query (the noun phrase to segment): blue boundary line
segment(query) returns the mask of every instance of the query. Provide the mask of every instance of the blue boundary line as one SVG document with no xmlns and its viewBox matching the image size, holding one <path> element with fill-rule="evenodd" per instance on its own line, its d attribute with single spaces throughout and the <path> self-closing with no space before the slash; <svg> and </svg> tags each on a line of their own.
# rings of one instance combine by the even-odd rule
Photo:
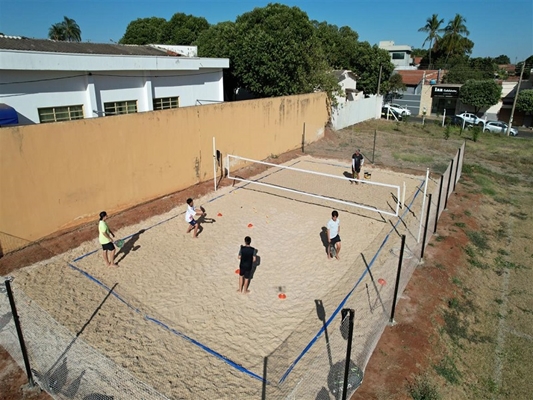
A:
<svg viewBox="0 0 533 400">
<path fill-rule="evenodd" d="M 143 317 L 147 320 L 186 340 L 212 355 L 218 358 L 239 371 L 261 381 L 264 381 L 263 377 L 247 369 L 225 356 L 196 340 L 154 318 L 144 313 Z M 367 273 L 367 268 L 365 270 L 355 285 L 345 297 L 330 317 L 326 323 L 304 349 L 301 353 L 289 367 L 282 377 L 279 383 L 283 382 L 306 352 L 311 348 L 341 309 L 356 288 Z M 76 266 L 70 263 L 66 263 L 72 268 L 102 287 L 108 291 L 112 290 L 108 286 L 87 272 Z M 113 291 L 112 295 L 127 306 L 127 307 L 140 314 L 142 312 L 138 308 L 134 307 L 118 294 Z M 184 214 L 184 212 L 168 218 L 144 229 L 146 231 L 158 226 Z M 370 268 L 393 230 L 392 228 L 371 261 L 369 267 Z M 99 251 L 99 249 L 87 253 L 71 261 L 76 262 Z M 247 184 L 231 189 L 228 194 L 251 184 Z M 226 195 L 219 195 L 207 201 L 209 203 Z M 420 191 L 420 187 L 410 203 L 411 206 Z M 134 236 L 137 232 L 122 238 L 128 239 Z M 299 160 L 290 165 L 295 165 L 303 161 Z M 411 207 L 408 207 L 404 214 L 408 212 Z M 330 165 L 340 166 L 335 163 Z M 395 226 L 400 222 L 398 221 Z"/>
<path fill-rule="evenodd" d="M 329 318 L 327 322 L 321 327 L 316 335 L 315 335 L 304 349 L 290 365 L 286 371 L 279 380 L 278 384 L 283 383 L 290 373 L 301 359 L 309 350 L 320 337 L 337 315 L 357 287 L 373 265 L 379 254 L 389 238 L 395 227 L 400 223 L 401 219 L 400 218 L 387 234 L 380 246 L 371 260 L 368 266 L 364 271 L 353 287 L 344 298 Z M 409 212 L 413 203 L 422 189 L 419 187 L 409 205 L 402 215 L 402 217 Z"/>
</svg>

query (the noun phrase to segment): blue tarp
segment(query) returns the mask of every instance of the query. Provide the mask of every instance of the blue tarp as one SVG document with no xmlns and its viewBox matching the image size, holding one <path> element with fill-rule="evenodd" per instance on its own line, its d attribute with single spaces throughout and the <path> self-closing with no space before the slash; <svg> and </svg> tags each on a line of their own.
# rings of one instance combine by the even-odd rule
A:
<svg viewBox="0 0 533 400">
<path fill-rule="evenodd" d="M 15 109 L 3 103 L 0 103 L 0 126 L 18 124 L 18 115 Z"/>
</svg>

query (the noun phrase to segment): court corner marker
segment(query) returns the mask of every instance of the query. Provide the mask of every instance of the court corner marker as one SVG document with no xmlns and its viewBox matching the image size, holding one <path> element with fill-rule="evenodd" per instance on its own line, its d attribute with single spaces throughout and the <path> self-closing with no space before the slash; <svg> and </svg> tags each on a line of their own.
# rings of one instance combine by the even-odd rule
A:
<svg viewBox="0 0 533 400">
<path fill-rule="evenodd" d="M 247 228 L 252 228 L 253 226 L 252 222 L 251 224 L 250 222 L 247 226 L 249 227 Z"/>
<path fill-rule="evenodd" d="M 378 279 L 378 283 L 381 285 L 385 285 L 386 283 L 387 282 L 383 279 L 382 278 Z"/>
<path fill-rule="evenodd" d="M 286 299 L 286 294 L 284 293 L 279 293 L 278 296 L 278 298 L 284 300 L 282 299 Z"/>
<path fill-rule="evenodd" d="M 222 217 L 222 213 L 219 212 L 217 215 L 218 217 Z"/>
<path fill-rule="evenodd" d="M 240 269 L 236 269 L 235 272 L 235 274 L 240 274 Z"/>
</svg>

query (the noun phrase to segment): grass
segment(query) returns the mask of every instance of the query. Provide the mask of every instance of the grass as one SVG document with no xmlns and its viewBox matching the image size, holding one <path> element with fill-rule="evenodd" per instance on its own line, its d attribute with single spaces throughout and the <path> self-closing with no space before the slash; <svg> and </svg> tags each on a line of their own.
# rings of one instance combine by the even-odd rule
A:
<svg viewBox="0 0 533 400">
<path fill-rule="evenodd" d="M 401 153 L 393 153 L 393 157 L 397 160 L 404 161 L 412 163 L 420 164 L 424 164 L 433 162 L 433 157 L 422 155 L 417 154 Z"/>
<path fill-rule="evenodd" d="M 427 374 L 416 376 L 413 381 L 407 383 L 407 389 L 409 394 L 413 400 L 441 400 L 442 398 L 439 393 L 438 388 L 435 384 L 431 382 Z"/>
<path fill-rule="evenodd" d="M 458 370 L 454 362 L 451 358 L 447 356 L 441 360 L 438 364 L 434 366 L 435 371 L 441 376 L 448 382 L 454 385 L 460 383 L 461 374 Z"/>
</svg>

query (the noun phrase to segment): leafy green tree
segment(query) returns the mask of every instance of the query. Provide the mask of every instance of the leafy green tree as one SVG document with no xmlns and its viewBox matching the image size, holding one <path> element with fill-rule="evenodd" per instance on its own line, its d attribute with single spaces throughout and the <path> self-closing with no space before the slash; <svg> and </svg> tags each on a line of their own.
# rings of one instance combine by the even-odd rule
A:
<svg viewBox="0 0 533 400">
<path fill-rule="evenodd" d="M 388 80 L 382 83 L 382 88 L 383 88 L 382 92 L 385 93 L 385 98 L 389 101 L 397 97 L 398 92 L 406 89 L 406 85 L 404 83 L 401 75 L 397 73 L 393 73 Z"/>
<path fill-rule="evenodd" d="M 198 47 L 198 55 L 201 57 L 226 58 L 230 58 L 230 65 L 229 69 L 224 69 L 223 73 L 224 79 L 224 84 L 225 100 L 234 100 L 234 93 L 238 86 L 238 80 L 234 73 L 234 68 L 232 60 L 234 59 L 234 44 L 236 41 L 236 27 L 234 22 L 226 21 L 211 26 L 206 30 L 201 32 L 194 44 Z"/>
<path fill-rule="evenodd" d="M 443 79 L 443 83 L 454 83 L 463 84 L 470 80 L 481 80 L 494 79 L 498 74 L 498 68 L 491 57 L 481 58 L 471 58 L 469 59 L 465 56 L 457 56 L 453 60 L 454 65 L 450 67 Z"/>
<path fill-rule="evenodd" d="M 331 25 L 326 22 L 311 21 L 315 27 L 317 36 L 324 51 L 326 59 L 330 67 L 334 69 L 349 69 L 349 65 L 353 64 L 353 59 L 358 41 L 358 34 L 349 27 L 344 26 L 339 29 L 336 25 Z"/>
<path fill-rule="evenodd" d="M 508 64 L 512 63 L 507 55 L 501 55 L 495 58 L 494 59 L 494 63 L 498 64 L 499 65 Z"/>
<path fill-rule="evenodd" d="M 516 109 L 521 112 L 533 114 L 533 90 L 522 90 L 518 95 L 516 102 Z"/>
<path fill-rule="evenodd" d="M 53 40 L 62 41 L 77 42 L 81 42 L 81 30 L 79 26 L 74 19 L 69 18 L 65 16 L 62 22 L 54 24 L 49 28 L 48 37 Z"/>
<path fill-rule="evenodd" d="M 167 22 L 164 18 L 152 17 L 148 18 L 139 18 L 129 23 L 126 29 L 124 36 L 120 39 L 119 43 L 124 44 L 144 45 L 149 44 L 162 44 L 163 42 L 162 38 L 163 30 Z"/>
<path fill-rule="evenodd" d="M 426 23 L 423 27 L 419 28 L 418 31 L 427 33 L 427 36 L 422 44 L 423 48 L 428 41 L 429 47 L 428 55 L 429 61 L 429 69 L 432 65 L 431 60 L 431 53 L 434 46 L 441 38 L 439 34 L 442 31 L 441 26 L 445 19 L 439 19 L 438 14 L 434 14 L 429 18 L 427 18 Z"/>
<path fill-rule="evenodd" d="M 424 57 L 428 55 L 428 50 L 421 48 L 412 48 L 412 53 L 410 54 L 414 57 Z"/>
<path fill-rule="evenodd" d="M 176 13 L 171 18 L 164 26 L 161 39 L 165 44 L 178 45 L 192 45 L 201 33 L 209 28 L 209 24 L 205 18 L 201 17 L 196 17 L 192 15 L 187 15 L 183 13 Z"/>
<path fill-rule="evenodd" d="M 371 94 L 376 94 L 378 89 L 379 75 L 380 67 L 381 65 L 381 81 L 384 82 L 388 80 L 394 70 L 394 66 L 390 60 L 390 56 L 388 51 L 381 49 L 376 45 L 372 46 L 367 42 L 359 42 L 355 53 L 354 62 L 349 68 L 358 75 L 357 86 L 366 93 Z"/>
<path fill-rule="evenodd" d="M 446 53 L 446 62 L 450 56 L 459 55 L 471 54 L 474 43 L 467 38 L 470 33 L 466 26 L 466 19 L 459 14 L 456 14 L 454 18 L 448 22 L 447 26 L 442 31 L 444 34 L 439 45 Z"/>
<path fill-rule="evenodd" d="M 231 50 L 234 73 L 238 85 L 262 97 L 279 96 L 313 92 L 318 89 L 326 91 L 331 94 L 338 85 L 333 75 L 327 73 L 329 68 L 313 25 L 305 12 L 296 7 L 289 7 L 285 5 L 271 3 L 265 7 L 252 10 L 237 17 L 235 24 L 235 41 Z"/>
<path fill-rule="evenodd" d="M 480 109 L 489 107 L 498 103 L 501 97 L 502 90 L 501 86 L 495 83 L 494 80 L 469 80 L 460 88 L 459 98 L 463 104 L 469 105 L 475 107 L 475 113 L 479 112 Z"/>
</svg>

